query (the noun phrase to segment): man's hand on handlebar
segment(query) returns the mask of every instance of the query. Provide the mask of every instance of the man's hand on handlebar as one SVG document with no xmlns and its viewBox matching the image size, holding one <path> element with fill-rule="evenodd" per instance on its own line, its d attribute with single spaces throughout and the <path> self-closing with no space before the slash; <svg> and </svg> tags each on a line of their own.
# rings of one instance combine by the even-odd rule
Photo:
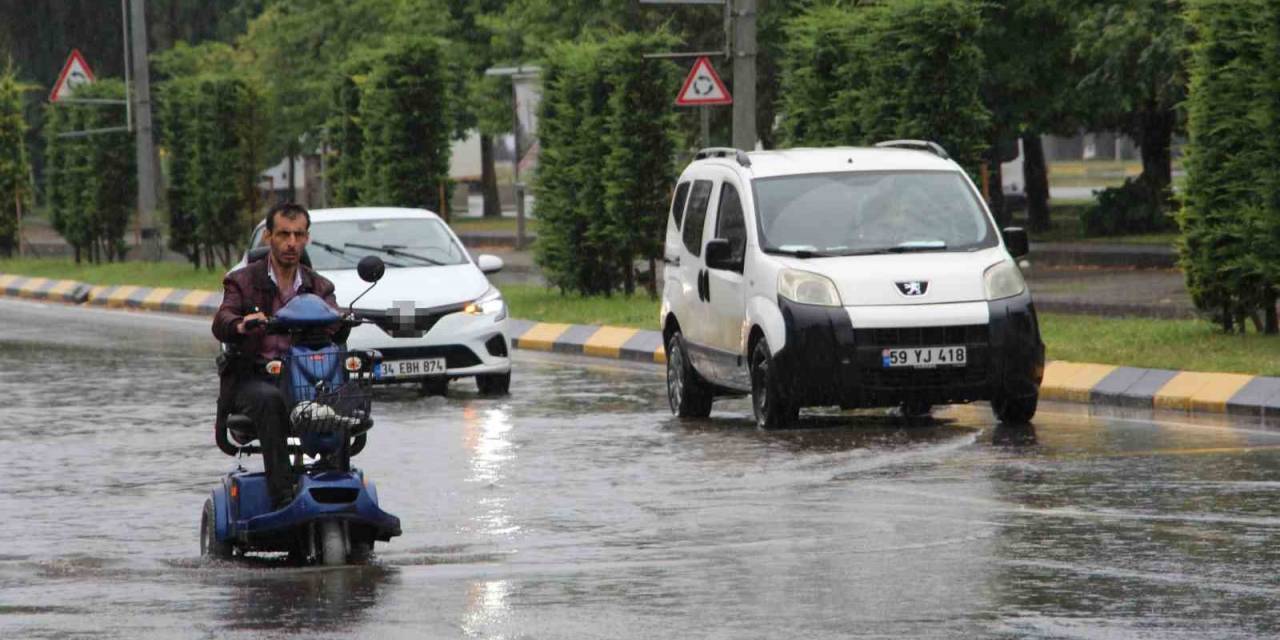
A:
<svg viewBox="0 0 1280 640">
<path fill-rule="evenodd" d="M 243 335 L 260 329 L 266 326 L 267 320 L 265 313 L 259 312 L 255 312 L 243 317 L 241 321 L 236 325 L 237 332 Z"/>
</svg>

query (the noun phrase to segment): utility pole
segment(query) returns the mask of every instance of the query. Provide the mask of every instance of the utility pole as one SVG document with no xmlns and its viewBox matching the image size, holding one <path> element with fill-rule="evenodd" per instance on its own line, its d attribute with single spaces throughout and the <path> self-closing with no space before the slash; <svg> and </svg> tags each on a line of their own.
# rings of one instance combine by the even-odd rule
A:
<svg viewBox="0 0 1280 640">
<path fill-rule="evenodd" d="M 757 142 L 756 127 L 756 85 L 757 41 L 756 36 L 757 0 L 733 0 L 734 6 L 732 17 L 734 37 L 731 48 L 733 64 L 733 146 L 744 151 L 754 150 Z"/>
<path fill-rule="evenodd" d="M 137 124 L 135 132 L 137 169 L 138 213 L 141 230 L 141 251 L 143 259 L 158 262 L 161 258 L 160 238 L 156 223 L 157 181 L 156 159 L 152 134 L 151 92 L 150 90 L 145 0 L 130 0 L 132 18 L 131 27 L 133 79 L 135 84 L 133 113 Z"/>
</svg>

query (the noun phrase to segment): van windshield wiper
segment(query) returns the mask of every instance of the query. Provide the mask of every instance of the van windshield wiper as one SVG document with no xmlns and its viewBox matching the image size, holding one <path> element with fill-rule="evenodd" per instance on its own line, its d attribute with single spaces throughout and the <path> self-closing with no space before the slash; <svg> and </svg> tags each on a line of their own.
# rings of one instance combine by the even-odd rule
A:
<svg viewBox="0 0 1280 640">
<path fill-rule="evenodd" d="M 391 256 L 409 258 L 419 260 L 434 265 L 443 266 L 447 264 L 425 256 L 400 250 L 398 246 L 390 245 L 375 246 L 353 243 L 344 243 L 344 247 L 349 247 L 381 252 Z"/>
<path fill-rule="evenodd" d="M 890 253 L 900 253 L 947 250 L 947 246 L 946 242 L 938 240 L 928 240 L 924 241 L 912 241 L 904 242 L 893 247 L 885 248 L 884 251 Z"/>
<path fill-rule="evenodd" d="M 818 257 L 835 257 L 845 255 L 844 253 L 819 250 L 813 247 L 804 246 L 806 247 L 773 247 L 765 249 L 765 253 L 787 255 L 803 259 Z"/>
</svg>

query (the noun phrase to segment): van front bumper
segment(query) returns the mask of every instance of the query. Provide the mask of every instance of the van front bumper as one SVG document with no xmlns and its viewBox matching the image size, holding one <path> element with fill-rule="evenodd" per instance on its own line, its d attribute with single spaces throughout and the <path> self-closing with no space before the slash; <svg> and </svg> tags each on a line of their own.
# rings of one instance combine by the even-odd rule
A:
<svg viewBox="0 0 1280 640">
<path fill-rule="evenodd" d="M 948 404 L 1036 395 L 1044 373 L 1044 349 L 1030 292 L 988 303 L 987 323 L 913 328 L 910 317 L 903 317 L 902 326 L 891 328 L 855 329 L 846 308 L 805 305 L 779 298 L 787 332 L 785 346 L 774 357 L 789 396 L 802 406 L 840 405 L 845 408 L 892 406 L 905 402 Z M 883 364 L 883 349 L 901 347 L 951 346 L 966 346 L 967 359 L 965 366 L 924 368 L 886 368 Z"/>
</svg>

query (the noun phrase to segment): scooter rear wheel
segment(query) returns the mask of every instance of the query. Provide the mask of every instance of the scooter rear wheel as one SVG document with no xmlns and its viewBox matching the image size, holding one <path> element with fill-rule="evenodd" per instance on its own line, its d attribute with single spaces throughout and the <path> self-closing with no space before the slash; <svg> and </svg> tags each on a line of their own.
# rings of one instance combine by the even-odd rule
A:
<svg viewBox="0 0 1280 640">
<path fill-rule="evenodd" d="M 208 498 L 204 505 L 201 521 L 201 557 L 224 560 L 232 558 L 233 548 L 229 543 L 218 540 L 216 534 L 216 523 L 213 500 Z"/>
<path fill-rule="evenodd" d="M 320 551 L 320 562 L 325 566 L 338 566 L 347 563 L 347 543 L 344 528 L 341 522 L 334 520 L 324 520 L 319 523 Z"/>
</svg>

